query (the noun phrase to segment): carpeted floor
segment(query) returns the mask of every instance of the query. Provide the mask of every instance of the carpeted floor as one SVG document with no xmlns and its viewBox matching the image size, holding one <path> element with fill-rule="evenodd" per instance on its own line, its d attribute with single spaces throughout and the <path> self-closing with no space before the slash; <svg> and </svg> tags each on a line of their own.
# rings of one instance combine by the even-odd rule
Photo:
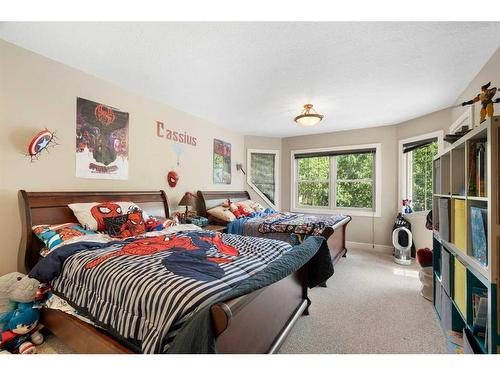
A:
<svg viewBox="0 0 500 375">
<path fill-rule="evenodd" d="M 309 316 L 300 317 L 281 348 L 279 353 L 447 353 L 445 336 L 438 324 L 431 303 L 419 294 L 418 265 L 402 266 L 394 263 L 391 256 L 367 249 L 365 250 L 350 250 L 345 258 L 337 264 L 335 274 L 328 282 L 328 288 L 315 288 L 309 292 L 312 303 Z"/>
<path fill-rule="evenodd" d="M 309 316 L 304 316 L 299 319 L 280 349 L 281 353 L 447 353 L 445 337 L 436 320 L 431 303 L 419 295 L 418 265 L 400 266 L 394 263 L 391 256 L 367 249 L 349 251 L 347 258 L 341 259 L 336 268 L 335 274 L 328 282 L 328 288 L 315 288 L 309 292 L 312 303 Z M 38 348 L 38 353 L 71 353 L 55 336 L 49 336 L 44 344 Z"/>
</svg>

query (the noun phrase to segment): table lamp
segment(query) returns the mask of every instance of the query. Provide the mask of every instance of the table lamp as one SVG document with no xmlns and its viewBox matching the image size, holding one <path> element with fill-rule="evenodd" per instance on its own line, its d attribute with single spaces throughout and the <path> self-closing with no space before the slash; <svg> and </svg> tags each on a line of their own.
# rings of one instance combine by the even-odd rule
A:
<svg viewBox="0 0 500 375">
<path fill-rule="evenodd" d="M 184 219 L 186 219 L 188 214 L 188 207 L 192 207 L 196 205 L 196 196 L 193 194 L 189 192 L 186 192 L 178 204 L 180 206 L 186 206 L 185 216 Z"/>
</svg>

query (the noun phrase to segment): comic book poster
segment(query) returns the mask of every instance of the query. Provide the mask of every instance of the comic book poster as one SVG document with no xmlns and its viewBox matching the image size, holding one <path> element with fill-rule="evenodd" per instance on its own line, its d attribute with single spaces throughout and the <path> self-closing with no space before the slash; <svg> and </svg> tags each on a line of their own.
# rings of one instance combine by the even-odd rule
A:
<svg viewBox="0 0 500 375">
<path fill-rule="evenodd" d="M 213 170 L 213 184 L 231 184 L 231 144 L 214 138 Z"/>
<path fill-rule="evenodd" d="M 121 111 L 106 105 L 81 98 L 77 98 L 76 133 L 76 177 L 95 179 L 109 179 L 124 180 L 128 179 L 128 137 L 129 113 Z"/>
</svg>

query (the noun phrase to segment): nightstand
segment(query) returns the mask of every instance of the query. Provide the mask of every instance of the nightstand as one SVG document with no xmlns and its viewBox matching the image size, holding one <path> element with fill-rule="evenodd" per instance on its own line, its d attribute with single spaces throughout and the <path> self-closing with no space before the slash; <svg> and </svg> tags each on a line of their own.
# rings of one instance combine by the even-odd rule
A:
<svg viewBox="0 0 500 375">
<path fill-rule="evenodd" d="M 221 233 L 225 233 L 227 228 L 225 225 L 209 225 L 202 227 L 203 230 L 220 232 Z"/>
</svg>

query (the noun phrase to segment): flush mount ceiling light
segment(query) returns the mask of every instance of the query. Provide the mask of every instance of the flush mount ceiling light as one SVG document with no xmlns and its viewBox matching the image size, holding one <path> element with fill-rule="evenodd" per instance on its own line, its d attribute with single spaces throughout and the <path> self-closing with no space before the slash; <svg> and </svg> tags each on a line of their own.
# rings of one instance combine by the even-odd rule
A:
<svg viewBox="0 0 500 375">
<path fill-rule="evenodd" d="M 311 104 L 305 104 L 302 113 L 294 118 L 294 121 L 298 124 L 303 127 L 308 127 L 313 126 L 317 124 L 322 120 L 324 116 L 319 114 L 313 109 L 313 105 Z"/>
</svg>

